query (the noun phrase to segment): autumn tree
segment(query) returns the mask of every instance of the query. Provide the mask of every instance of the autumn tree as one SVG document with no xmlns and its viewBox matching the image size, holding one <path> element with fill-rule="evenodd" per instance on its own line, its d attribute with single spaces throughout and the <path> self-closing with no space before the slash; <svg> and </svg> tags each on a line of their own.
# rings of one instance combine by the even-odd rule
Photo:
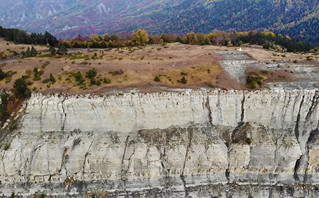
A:
<svg viewBox="0 0 319 198">
<path fill-rule="evenodd" d="M 140 28 L 137 32 L 133 33 L 131 41 L 132 45 L 139 46 L 144 46 L 148 43 L 149 39 L 149 36 L 146 30 L 141 30 Z"/>
<path fill-rule="evenodd" d="M 200 45 L 210 45 L 211 43 L 207 35 L 203 34 L 204 33 L 200 33 L 196 35 L 197 37 L 197 43 Z"/>
<path fill-rule="evenodd" d="M 197 37 L 195 33 L 193 32 L 189 33 L 186 35 L 186 41 L 187 43 L 192 45 L 197 44 Z"/>
</svg>

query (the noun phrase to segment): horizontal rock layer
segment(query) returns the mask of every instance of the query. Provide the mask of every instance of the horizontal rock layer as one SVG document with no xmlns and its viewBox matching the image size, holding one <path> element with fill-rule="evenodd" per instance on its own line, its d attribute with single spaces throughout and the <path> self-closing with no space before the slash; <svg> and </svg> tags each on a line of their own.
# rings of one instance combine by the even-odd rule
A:
<svg viewBox="0 0 319 198">
<path fill-rule="evenodd" d="M 204 92 L 196 91 L 181 93 L 127 94 L 123 96 L 82 96 L 34 95 L 27 101 L 19 121 L 18 129 L 10 133 L 1 144 L 8 145 L 6 149 L 0 151 L 0 194 L 8 196 L 13 192 L 26 196 L 34 194 L 69 195 L 85 195 L 104 192 L 122 195 L 128 193 L 150 191 L 156 189 L 167 196 L 180 192 L 182 197 L 194 193 L 194 187 L 214 185 L 227 185 L 233 183 L 252 186 L 260 184 L 265 186 L 296 185 L 319 185 L 319 136 L 318 132 L 319 110 L 319 96 L 315 90 L 264 90 L 255 92 L 243 91 L 222 91 Z"/>
</svg>

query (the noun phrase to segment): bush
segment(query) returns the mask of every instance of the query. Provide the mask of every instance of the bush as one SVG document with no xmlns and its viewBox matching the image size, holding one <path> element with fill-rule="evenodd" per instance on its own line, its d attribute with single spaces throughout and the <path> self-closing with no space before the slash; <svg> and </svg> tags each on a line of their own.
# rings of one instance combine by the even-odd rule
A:
<svg viewBox="0 0 319 198">
<path fill-rule="evenodd" d="M 49 47 L 49 51 L 52 57 L 53 56 L 56 54 L 56 49 L 52 46 Z"/>
<path fill-rule="evenodd" d="M 96 83 L 97 86 L 100 86 L 101 84 L 101 80 L 97 80 Z"/>
<path fill-rule="evenodd" d="M 5 76 L 5 83 L 10 83 L 12 79 L 12 77 L 11 76 L 7 76 L 6 78 Z"/>
<path fill-rule="evenodd" d="M 93 78 L 90 79 L 90 84 L 92 85 L 96 85 L 96 80 Z"/>
<path fill-rule="evenodd" d="M 103 83 L 108 84 L 112 83 L 110 82 L 112 81 L 108 78 L 104 78 L 103 81 Z"/>
<path fill-rule="evenodd" d="M 51 81 L 49 79 L 45 79 L 41 82 L 44 83 L 49 83 Z"/>
<path fill-rule="evenodd" d="M 47 83 L 51 82 L 53 85 L 56 81 L 52 74 L 50 74 L 50 77 L 46 79 L 43 80 L 42 83 Z"/>
<path fill-rule="evenodd" d="M 3 80 L 6 76 L 7 78 L 7 73 L 3 72 L 1 68 L 0 70 L 0 80 Z"/>
<path fill-rule="evenodd" d="M 97 74 L 97 72 L 94 67 L 93 69 L 91 69 L 86 73 L 86 77 L 88 77 L 90 79 L 94 78 Z"/>
<path fill-rule="evenodd" d="M 67 50 L 66 46 L 62 45 L 58 48 L 58 49 L 56 53 L 59 55 L 63 55 L 67 54 Z"/>
<path fill-rule="evenodd" d="M 122 70 L 115 70 L 117 71 L 112 71 L 108 73 L 110 74 L 114 75 L 112 76 L 124 74 L 124 71 Z"/>
<path fill-rule="evenodd" d="M 73 75 L 75 79 L 75 81 L 76 81 L 80 84 L 82 84 L 84 81 L 83 77 L 81 72 L 80 71 L 78 72 L 73 74 Z"/>
<path fill-rule="evenodd" d="M 313 60 L 312 56 L 308 56 L 306 57 L 307 61 L 312 61 Z"/>
<path fill-rule="evenodd" d="M 48 66 L 50 63 L 50 61 L 45 61 L 47 62 L 43 63 L 44 64 L 40 67 L 43 69 L 45 69 L 47 65 Z"/>
<path fill-rule="evenodd" d="M 52 74 L 50 74 L 49 80 L 53 85 L 56 81 L 56 80 Z"/>
<path fill-rule="evenodd" d="M 43 75 L 44 71 L 40 69 L 39 69 L 36 67 L 34 67 L 33 72 L 34 72 L 34 76 L 33 80 L 37 81 L 40 80 L 41 80 L 41 75 Z"/>
<path fill-rule="evenodd" d="M 158 76 L 157 75 L 154 79 L 154 81 L 159 82 L 160 82 L 160 77 Z"/>
<path fill-rule="evenodd" d="M 256 87 L 256 83 L 260 88 L 262 85 L 262 80 L 265 79 L 261 76 L 257 75 L 251 75 L 253 74 L 249 75 L 246 79 L 247 84 L 248 88 L 253 89 L 257 88 Z"/>
<path fill-rule="evenodd" d="M 27 85 L 24 78 L 23 77 L 18 79 L 14 82 L 15 95 L 19 96 L 20 97 L 25 97 L 27 98 L 31 96 L 31 92 L 27 87 Z"/>
<path fill-rule="evenodd" d="M 40 81 L 41 79 L 41 77 L 39 76 L 37 76 L 32 79 L 35 81 Z"/>
<path fill-rule="evenodd" d="M 180 81 L 182 84 L 187 84 L 187 79 L 184 77 L 182 77 Z"/>
<path fill-rule="evenodd" d="M 187 73 L 183 72 L 179 73 L 183 76 L 187 76 Z"/>
<path fill-rule="evenodd" d="M 6 59 L 7 57 L 7 55 L 2 52 L 0 54 L 0 59 Z"/>
<path fill-rule="evenodd" d="M 6 79 L 6 81 L 9 77 L 11 82 L 11 77 L 15 74 L 17 73 L 12 71 L 5 72 L 4 73 L 2 69 L 0 69 L 0 81 L 4 79 Z"/>
</svg>

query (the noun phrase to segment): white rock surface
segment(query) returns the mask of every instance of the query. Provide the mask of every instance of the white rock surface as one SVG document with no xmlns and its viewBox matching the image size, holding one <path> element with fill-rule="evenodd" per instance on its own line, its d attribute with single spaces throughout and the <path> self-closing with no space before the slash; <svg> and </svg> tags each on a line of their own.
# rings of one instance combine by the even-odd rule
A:
<svg viewBox="0 0 319 198">
<path fill-rule="evenodd" d="M 266 184 L 318 184 L 319 154 L 319 144 L 318 125 L 319 117 L 318 96 L 316 90 L 294 90 L 288 91 L 278 90 L 253 92 L 243 91 L 225 91 L 177 93 L 129 94 L 122 96 L 70 96 L 66 97 L 34 95 L 28 100 L 17 131 L 10 133 L 2 143 L 9 144 L 8 150 L 0 150 L 0 187 L 5 190 L 0 193 L 9 196 L 14 191 L 25 197 L 39 192 L 52 195 L 79 194 L 90 189 L 97 191 L 138 191 L 151 188 L 186 190 L 187 186 L 230 183 L 255 184 L 262 182 Z M 84 186 L 78 182 L 85 182 Z M 27 184 L 28 188 L 22 187 Z"/>
</svg>

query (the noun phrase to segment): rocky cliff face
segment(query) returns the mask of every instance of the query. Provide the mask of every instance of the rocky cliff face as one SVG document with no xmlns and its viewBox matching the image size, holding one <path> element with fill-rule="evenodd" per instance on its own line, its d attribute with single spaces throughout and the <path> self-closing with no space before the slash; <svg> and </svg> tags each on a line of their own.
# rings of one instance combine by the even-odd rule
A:
<svg viewBox="0 0 319 198">
<path fill-rule="evenodd" d="M 204 92 L 196 91 L 180 93 L 127 94 L 123 96 L 54 96 L 34 95 L 28 100 L 21 114 L 16 117 L 17 129 L 2 138 L 0 154 L 0 195 L 10 196 L 12 192 L 25 196 L 40 194 L 79 196 L 89 196 L 95 193 L 102 196 L 137 196 L 154 197 L 159 194 L 165 197 L 180 197 L 191 196 L 195 197 L 228 196 L 239 197 L 256 196 L 260 197 L 283 196 L 318 196 L 319 173 L 319 136 L 318 132 L 319 116 L 319 94 L 314 90 L 294 90 L 288 91 L 278 90 L 264 91 L 251 92 L 245 91 L 222 91 Z"/>
</svg>

